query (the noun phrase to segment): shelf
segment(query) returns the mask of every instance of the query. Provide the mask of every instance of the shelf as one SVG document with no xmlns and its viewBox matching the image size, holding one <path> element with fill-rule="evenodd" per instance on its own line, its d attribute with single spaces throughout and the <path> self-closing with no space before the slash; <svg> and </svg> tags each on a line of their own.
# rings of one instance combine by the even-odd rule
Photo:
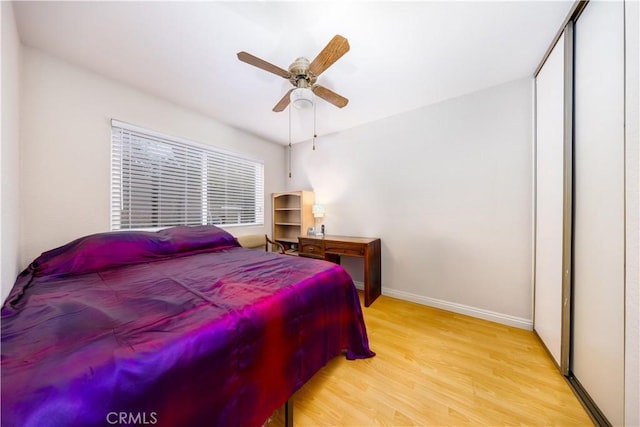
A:
<svg viewBox="0 0 640 427">
<path fill-rule="evenodd" d="M 297 247 L 298 242 L 297 237 L 306 233 L 309 227 L 313 227 L 315 221 L 312 214 L 312 206 L 314 202 L 314 193 L 310 191 L 301 190 L 303 191 L 296 191 L 272 194 L 272 223 L 273 227 L 272 234 L 272 239 L 283 244 L 288 252 Z"/>
<path fill-rule="evenodd" d="M 278 242 L 282 242 L 296 244 L 298 243 L 298 239 L 296 238 L 278 238 L 277 240 Z"/>
</svg>

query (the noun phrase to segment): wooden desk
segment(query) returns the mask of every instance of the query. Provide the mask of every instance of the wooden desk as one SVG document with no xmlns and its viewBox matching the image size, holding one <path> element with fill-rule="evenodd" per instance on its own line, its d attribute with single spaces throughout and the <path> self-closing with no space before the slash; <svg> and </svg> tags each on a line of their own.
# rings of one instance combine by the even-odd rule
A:
<svg viewBox="0 0 640 427">
<path fill-rule="evenodd" d="M 365 307 L 368 307 L 381 293 L 381 242 L 379 238 L 370 238 L 339 236 L 328 235 L 323 237 L 304 237 L 302 236 L 298 238 L 300 256 L 327 260 L 339 264 L 341 256 L 350 256 L 364 258 L 364 285 Z"/>
</svg>

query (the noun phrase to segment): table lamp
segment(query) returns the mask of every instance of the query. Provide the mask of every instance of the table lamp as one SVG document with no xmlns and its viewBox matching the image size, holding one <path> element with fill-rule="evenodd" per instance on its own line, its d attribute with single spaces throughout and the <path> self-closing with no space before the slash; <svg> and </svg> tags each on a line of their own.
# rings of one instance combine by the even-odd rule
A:
<svg viewBox="0 0 640 427">
<path fill-rule="evenodd" d="M 312 213 L 317 222 L 318 218 L 323 218 L 325 213 L 325 209 L 324 205 L 320 204 L 313 204 L 312 207 Z M 324 235 L 324 226 L 322 226 L 322 232 L 316 225 L 316 236 L 320 237 Z"/>
</svg>

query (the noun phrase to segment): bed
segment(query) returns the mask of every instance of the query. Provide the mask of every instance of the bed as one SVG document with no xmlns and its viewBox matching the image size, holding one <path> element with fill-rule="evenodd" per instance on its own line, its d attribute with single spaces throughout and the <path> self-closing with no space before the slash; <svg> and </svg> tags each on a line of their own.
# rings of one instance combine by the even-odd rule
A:
<svg viewBox="0 0 640 427">
<path fill-rule="evenodd" d="M 90 235 L 43 254 L 21 273 L 2 308 L 1 386 L 2 426 L 81 426 L 108 425 L 213 426 L 259 426 L 330 359 L 342 354 L 350 360 L 375 356 L 370 349 L 358 294 L 349 275 L 338 264 L 241 248 L 234 237 L 216 226 L 171 227 L 157 232 L 127 231 Z"/>
</svg>

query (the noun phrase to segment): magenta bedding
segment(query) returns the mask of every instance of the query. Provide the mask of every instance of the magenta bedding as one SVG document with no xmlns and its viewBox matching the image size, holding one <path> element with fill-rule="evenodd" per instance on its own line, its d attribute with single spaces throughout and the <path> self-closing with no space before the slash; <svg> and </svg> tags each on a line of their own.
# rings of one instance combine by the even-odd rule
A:
<svg viewBox="0 0 640 427">
<path fill-rule="evenodd" d="M 330 359 L 344 352 L 348 359 L 372 358 L 357 291 L 344 268 L 327 262 L 241 248 L 230 234 L 213 226 L 171 228 L 157 232 L 115 232 L 87 236 L 41 255 L 19 277 L 1 312 L 1 426 L 86 426 L 151 424 L 161 426 L 259 426 Z"/>
</svg>

